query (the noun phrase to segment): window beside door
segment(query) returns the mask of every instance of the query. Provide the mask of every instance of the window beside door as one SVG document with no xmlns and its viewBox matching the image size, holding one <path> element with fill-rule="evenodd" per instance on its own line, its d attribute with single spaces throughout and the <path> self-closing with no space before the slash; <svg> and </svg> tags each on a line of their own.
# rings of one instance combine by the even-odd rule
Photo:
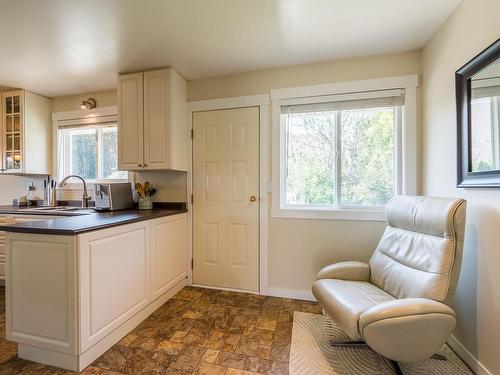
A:
<svg viewBox="0 0 500 375">
<path fill-rule="evenodd" d="M 314 111 L 283 114 L 286 130 L 286 173 L 285 177 L 286 197 L 286 206 L 307 206 L 323 208 L 350 207 L 381 207 L 396 194 L 396 174 L 394 148 L 397 110 L 394 106 L 388 107 L 381 107 L 323 111 Z"/>
<path fill-rule="evenodd" d="M 303 97 L 289 97 L 276 99 L 273 104 L 275 124 L 274 129 L 275 169 L 279 172 L 274 174 L 272 216 L 290 218 L 329 218 L 371 220 L 383 220 L 386 203 L 396 195 L 405 193 L 404 180 L 410 182 L 416 171 L 404 171 L 404 163 L 409 164 L 414 156 L 404 153 L 405 142 L 410 146 L 414 140 L 405 139 L 404 123 L 405 113 L 405 89 L 388 89 L 375 91 Z M 414 189 L 407 185 L 406 191 Z"/>
</svg>

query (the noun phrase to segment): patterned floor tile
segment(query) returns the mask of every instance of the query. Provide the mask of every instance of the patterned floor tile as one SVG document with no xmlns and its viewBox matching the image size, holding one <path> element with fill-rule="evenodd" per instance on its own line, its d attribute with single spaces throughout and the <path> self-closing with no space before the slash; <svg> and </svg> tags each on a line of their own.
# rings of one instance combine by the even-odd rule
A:
<svg viewBox="0 0 500 375">
<path fill-rule="evenodd" d="M 218 359 L 214 362 L 217 364 L 232 368 L 243 369 L 245 368 L 246 362 L 248 357 L 244 355 L 235 353 L 227 352 L 221 352 L 217 358 Z"/>
<path fill-rule="evenodd" d="M 200 362 L 197 367 L 193 373 L 193 375 L 224 375 L 227 369 L 227 367 L 222 366 L 204 362 Z"/>
<path fill-rule="evenodd" d="M 244 369 L 246 370 L 255 372 L 263 374 L 273 374 L 275 369 L 275 361 L 271 360 L 254 357 L 249 357 L 247 361 L 246 365 Z"/>
<path fill-rule="evenodd" d="M 184 346 L 185 345 L 179 342 L 171 341 L 164 340 L 166 341 L 159 342 L 161 343 L 156 347 L 155 351 L 163 352 L 170 355 L 177 355 L 180 353 Z"/>
<path fill-rule="evenodd" d="M 191 372 L 195 369 L 205 353 L 206 349 L 204 348 L 193 346 L 186 346 L 179 354 L 174 362 L 169 366 L 172 368 L 185 371 Z"/>
<path fill-rule="evenodd" d="M 201 361 L 209 363 L 215 363 L 219 354 L 220 354 L 220 351 L 211 349 L 207 349 L 201 360 Z"/>
</svg>

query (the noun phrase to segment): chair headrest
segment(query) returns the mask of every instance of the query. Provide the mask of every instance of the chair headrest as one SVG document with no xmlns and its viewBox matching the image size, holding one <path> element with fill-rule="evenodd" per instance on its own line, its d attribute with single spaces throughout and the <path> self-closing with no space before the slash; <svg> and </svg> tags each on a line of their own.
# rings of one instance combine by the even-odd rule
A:
<svg viewBox="0 0 500 375">
<path fill-rule="evenodd" d="M 466 202 L 464 199 L 435 197 L 413 196 L 396 196 L 387 203 L 386 210 L 386 217 L 388 225 L 407 230 L 446 238 L 459 239 L 463 239 L 463 233 L 456 233 L 457 228 L 460 228 L 459 223 L 465 221 L 465 210 Z"/>
</svg>

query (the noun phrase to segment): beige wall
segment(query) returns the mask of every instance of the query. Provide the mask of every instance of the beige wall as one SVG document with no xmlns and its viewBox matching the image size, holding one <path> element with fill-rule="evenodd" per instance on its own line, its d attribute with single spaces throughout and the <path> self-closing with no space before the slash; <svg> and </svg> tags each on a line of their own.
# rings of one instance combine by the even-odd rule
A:
<svg viewBox="0 0 500 375">
<path fill-rule="evenodd" d="M 379 222 L 327 220 L 318 220 L 274 219 L 270 218 L 269 225 L 268 285 L 270 289 L 298 292 L 302 295 L 310 294 L 310 289 L 318 270 L 329 263 L 346 260 L 368 260 L 381 235 L 386 224 Z M 421 73 L 421 52 L 411 52 L 401 54 L 369 57 L 314 64 L 196 80 L 188 82 L 188 101 L 269 93 L 271 89 L 324 83 Z M 269 129 L 269 140 L 272 134 Z"/>
<path fill-rule="evenodd" d="M 325 83 L 365 79 L 419 73 L 421 72 L 421 55 L 419 51 L 400 54 L 341 60 L 283 68 L 218 77 L 194 80 L 188 82 L 188 101 L 268 93 L 272 89 Z"/>
<path fill-rule="evenodd" d="M 52 98 L 52 112 L 58 112 L 79 110 L 79 107 L 82 101 L 87 99 L 91 97 L 95 99 L 98 107 L 114 106 L 117 102 L 117 90 L 107 90 L 105 91 L 93 92 L 69 96 L 59 97 Z"/>
<path fill-rule="evenodd" d="M 461 275 L 454 301 L 454 305 L 458 315 L 458 324 L 454 335 L 481 363 L 493 373 L 500 374 L 500 358 L 499 354 L 500 340 L 500 230 L 500 191 L 489 189 L 456 189 L 456 126 L 454 72 L 500 36 L 500 0 L 464 0 L 423 50 L 423 177 L 422 186 L 424 194 L 439 196 L 460 196 L 468 199 L 468 209 L 464 257 Z"/>
</svg>

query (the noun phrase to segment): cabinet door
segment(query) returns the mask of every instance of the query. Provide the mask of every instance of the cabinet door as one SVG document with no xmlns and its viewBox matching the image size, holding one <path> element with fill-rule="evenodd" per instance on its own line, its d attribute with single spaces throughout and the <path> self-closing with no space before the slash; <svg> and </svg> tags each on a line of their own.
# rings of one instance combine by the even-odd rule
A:
<svg viewBox="0 0 500 375">
<path fill-rule="evenodd" d="M 152 298 L 154 299 L 159 297 L 172 287 L 184 279 L 187 275 L 188 260 L 187 259 L 187 214 L 180 214 L 158 219 L 151 221 L 151 284 Z"/>
<path fill-rule="evenodd" d="M 5 259 L 6 249 L 5 232 L 1 231 L 0 232 L 0 280 L 4 280 L 5 278 Z M 0 229 L 3 224 L 7 224 L 7 217 L 4 217 L 0 216 Z"/>
<path fill-rule="evenodd" d="M 120 170 L 135 170 L 142 169 L 143 163 L 144 122 L 143 121 L 143 73 L 133 73 L 135 74 L 122 75 L 118 77 L 118 95 L 117 99 L 118 105 L 118 162 Z"/>
<path fill-rule="evenodd" d="M 163 70 L 149 71 L 144 73 L 144 165 L 145 169 L 167 169 L 171 168 L 171 114 L 170 69 L 161 69 Z"/>
<path fill-rule="evenodd" d="M 146 220 L 142 222 L 120 226 L 88 233 L 79 236 L 79 268 L 81 336 L 81 352 L 85 351 L 137 313 L 150 303 L 150 250 L 149 246 L 150 240 L 149 224 Z"/>
<path fill-rule="evenodd" d="M 23 133 L 24 111 L 24 94 L 21 89 L 16 91 L 4 92 L 2 95 L 3 113 L 2 118 L 3 125 L 2 140 L 2 156 L 4 172 L 11 173 L 18 173 L 23 172 L 24 161 L 23 158 Z"/>
</svg>

